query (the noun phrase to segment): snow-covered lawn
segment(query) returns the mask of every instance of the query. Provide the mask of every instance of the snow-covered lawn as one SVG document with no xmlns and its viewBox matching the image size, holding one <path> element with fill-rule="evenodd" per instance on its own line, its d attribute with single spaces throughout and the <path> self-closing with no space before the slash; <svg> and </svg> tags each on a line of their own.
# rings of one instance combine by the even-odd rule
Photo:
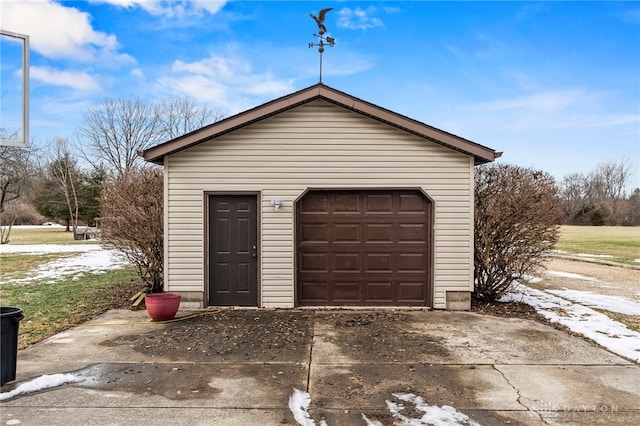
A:
<svg viewBox="0 0 640 426">
<path fill-rule="evenodd" d="M 628 315 L 640 315 L 640 302 L 625 297 L 599 294 L 591 291 L 587 291 L 570 289 L 548 289 L 546 291 L 560 297 L 589 307 L 596 308 Z"/>
<path fill-rule="evenodd" d="M 77 280 L 85 273 L 101 273 L 108 270 L 120 268 L 128 264 L 126 259 L 113 249 L 94 244 L 78 244 L 64 245 L 50 244 L 28 245 L 7 245 L 0 245 L 0 253 L 46 254 L 53 253 L 73 253 L 75 254 L 49 262 L 44 263 L 28 273 L 26 277 L 4 281 L 0 281 L 0 284 L 11 283 L 22 283 L 39 282 L 54 283 L 62 279 L 70 277 Z"/>
<path fill-rule="evenodd" d="M 587 281 L 599 281 L 598 279 L 580 274 L 565 272 L 559 271 L 547 270 L 544 274 L 551 276 L 563 278 L 576 279 Z"/>
<path fill-rule="evenodd" d="M 572 331 L 590 339 L 614 353 L 640 364 L 640 333 L 632 330 L 622 324 L 591 308 L 555 295 L 550 292 L 563 292 L 559 290 L 542 291 L 520 284 L 515 291 L 502 297 L 501 302 L 520 301 L 530 305 L 551 322 L 556 322 L 565 326 Z M 586 292 L 566 291 L 567 298 L 573 297 L 593 307 L 612 311 L 612 306 L 618 311 L 633 308 L 632 304 L 637 302 L 622 298 L 606 297 L 595 294 L 590 295 L 580 294 Z M 635 315 L 640 314 L 636 309 Z"/>
</svg>

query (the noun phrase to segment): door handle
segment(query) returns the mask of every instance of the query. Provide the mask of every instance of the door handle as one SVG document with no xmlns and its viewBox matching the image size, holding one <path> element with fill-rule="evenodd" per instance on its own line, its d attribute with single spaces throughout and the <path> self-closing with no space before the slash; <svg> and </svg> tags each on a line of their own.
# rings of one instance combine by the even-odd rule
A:
<svg viewBox="0 0 640 426">
<path fill-rule="evenodd" d="M 258 246 L 254 245 L 252 247 L 252 258 L 257 258 L 257 247 Z"/>
</svg>

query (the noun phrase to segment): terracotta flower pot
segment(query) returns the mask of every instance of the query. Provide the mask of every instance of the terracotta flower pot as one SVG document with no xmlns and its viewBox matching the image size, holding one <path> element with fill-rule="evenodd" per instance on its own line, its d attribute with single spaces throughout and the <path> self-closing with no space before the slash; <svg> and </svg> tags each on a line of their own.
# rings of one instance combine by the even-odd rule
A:
<svg viewBox="0 0 640 426">
<path fill-rule="evenodd" d="M 152 293 L 145 296 L 145 303 L 149 316 L 155 321 L 166 321 L 174 318 L 178 310 L 180 304 L 181 298 L 180 294 L 176 293 Z"/>
</svg>

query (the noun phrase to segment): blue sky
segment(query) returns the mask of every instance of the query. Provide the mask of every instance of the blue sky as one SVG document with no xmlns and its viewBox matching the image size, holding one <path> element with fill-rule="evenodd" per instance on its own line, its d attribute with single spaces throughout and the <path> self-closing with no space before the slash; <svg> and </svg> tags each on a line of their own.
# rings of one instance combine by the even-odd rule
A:
<svg viewBox="0 0 640 426">
<path fill-rule="evenodd" d="M 30 134 L 41 145 L 57 136 L 71 139 L 86 109 L 107 97 L 132 96 L 150 100 L 188 95 L 212 105 L 228 116 L 318 82 L 318 52 L 307 47 L 318 27 L 308 14 L 329 6 L 335 8 L 325 16 L 329 33 L 338 43 L 324 52 L 324 84 L 505 153 L 501 161 L 544 170 L 559 178 L 571 172 L 588 172 L 604 161 L 628 159 L 634 166 L 633 188 L 640 185 L 640 2 L 558 2 L 296 1 L 194 1 L 102 0 L 59 2 L 48 0 L 15 2 L 4 0 L 0 3 L 1 29 L 31 35 Z M 18 84 L 16 54 L 12 53 L 12 44 L 2 39 L 2 127 L 9 127 Z"/>
</svg>

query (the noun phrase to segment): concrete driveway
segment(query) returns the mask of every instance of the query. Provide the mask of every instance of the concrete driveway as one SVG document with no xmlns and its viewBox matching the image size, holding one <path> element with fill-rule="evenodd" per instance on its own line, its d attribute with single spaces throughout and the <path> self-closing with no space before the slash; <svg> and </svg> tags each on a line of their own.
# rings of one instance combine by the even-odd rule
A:
<svg viewBox="0 0 640 426">
<path fill-rule="evenodd" d="M 17 381 L 3 385 L 2 392 L 9 392 L 25 381 L 59 373 L 71 373 L 74 383 L 16 396 L 0 403 L 1 424 L 40 425 L 279 425 L 344 425 L 495 424 L 528 425 L 551 424 L 640 424 L 640 367 L 583 340 L 535 321 L 485 316 L 467 312 L 404 310 L 233 310 L 167 324 L 148 324 L 147 313 L 117 310 L 18 352 Z M 429 423 L 438 414 L 458 423 Z M 307 412 L 304 407 L 305 397 L 311 398 Z"/>
</svg>

